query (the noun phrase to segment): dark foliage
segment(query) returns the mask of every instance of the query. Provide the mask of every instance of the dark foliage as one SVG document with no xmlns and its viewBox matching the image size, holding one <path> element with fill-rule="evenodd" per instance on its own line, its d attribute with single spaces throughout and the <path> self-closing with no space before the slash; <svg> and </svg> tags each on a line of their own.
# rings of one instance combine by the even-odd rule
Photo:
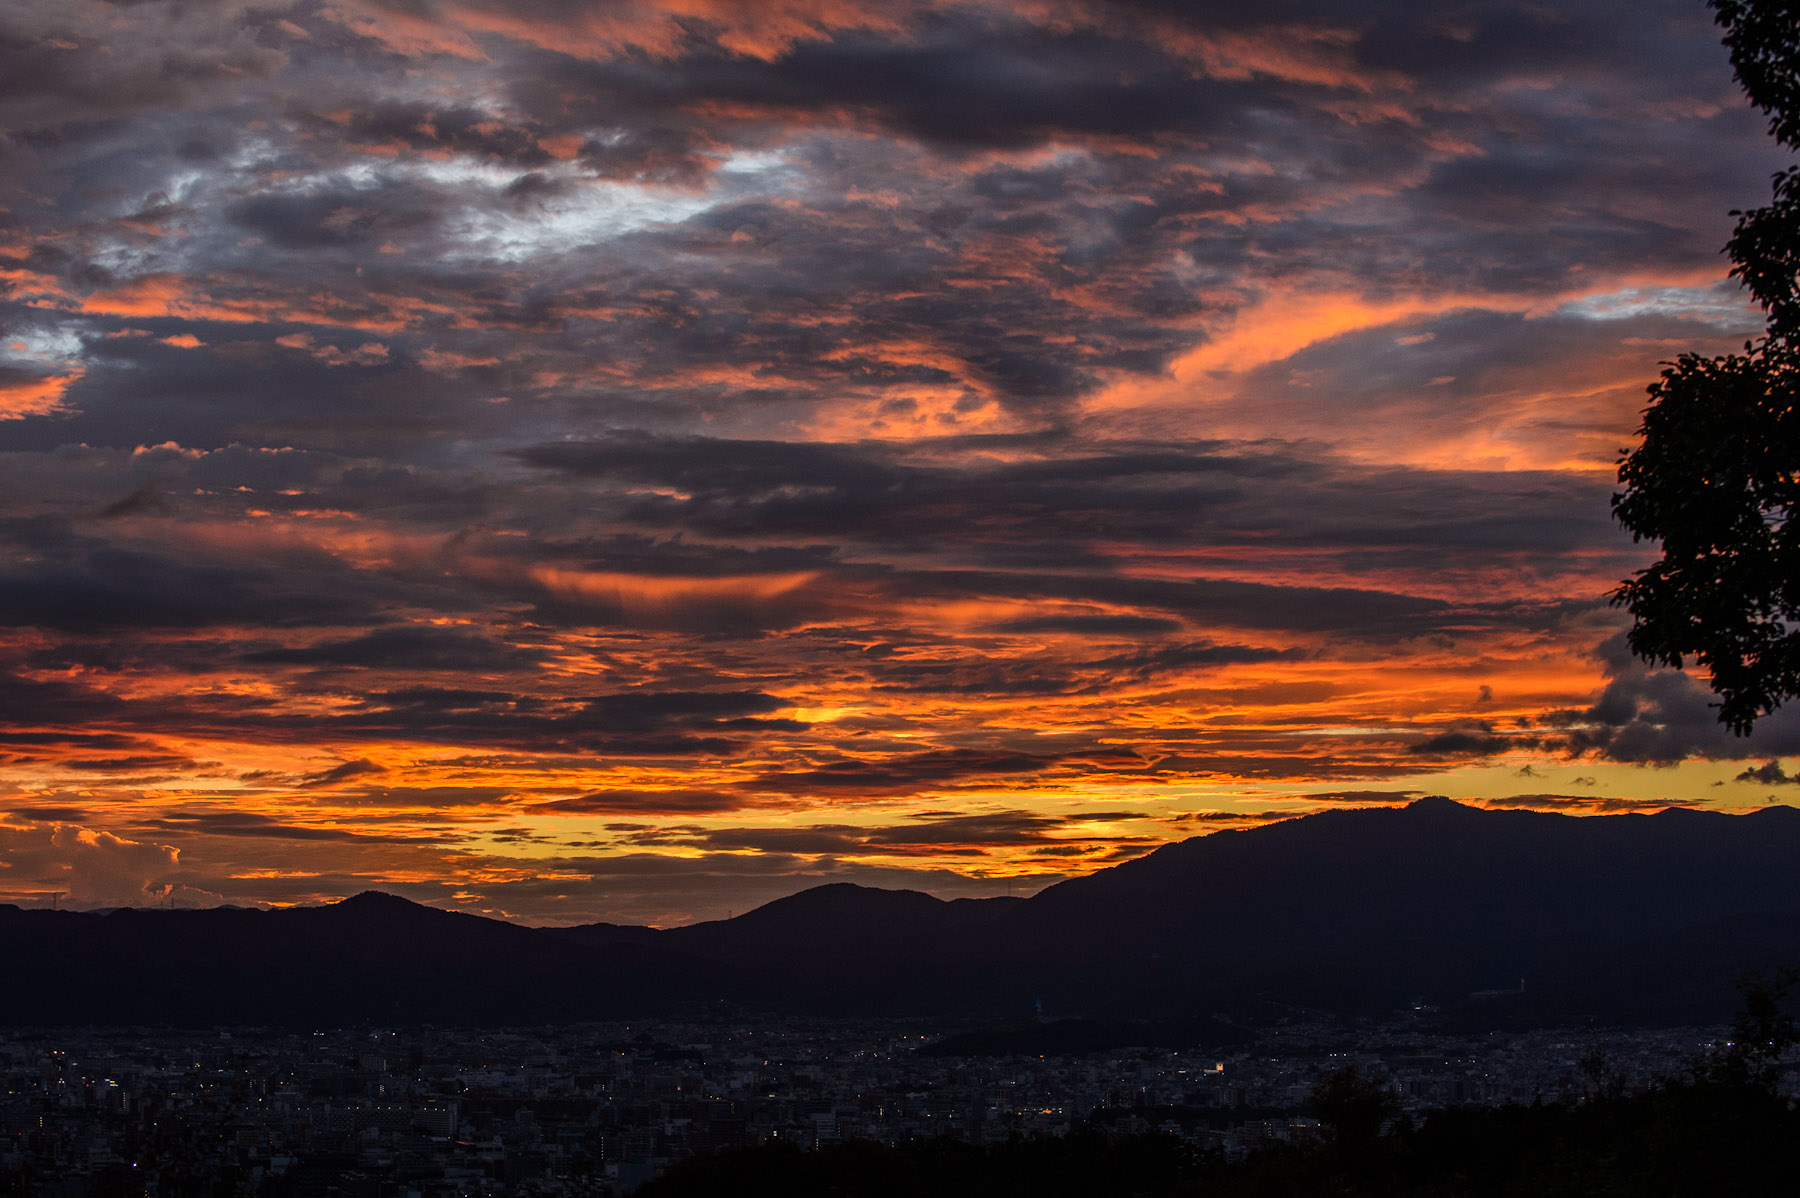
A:
<svg viewBox="0 0 1800 1198">
<path fill-rule="evenodd" d="M 1736 981 L 1742 1001 L 1730 1045 L 1686 1074 L 1633 1094 L 1602 1084 L 1581 1104 L 1444 1109 L 1430 1113 L 1421 1127 L 1399 1118 L 1397 1097 L 1380 1078 L 1353 1065 L 1325 1077 L 1314 1090 L 1313 1107 L 1327 1133 L 1321 1140 L 1280 1145 L 1234 1161 L 1163 1135 L 1110 1138 L 1099 1129 L 1114 1112 L 1096 1112 L 1092 1123 L 1063 1139 L 1013 1140 L 984 1149 L 944 1139 L 889 1146 L 858 1141 L 806 1153 L 791 1145 L 775 1145 L 689 1159 L 638 1192 L 645 1198 L 849 1198 L 958 1198 L 1084 1198 L 1096 1194 L 1166 1198 L 1291 1198 L 1297 1194 L 1333 1198 L 1709 1198 L 1718 1194 L 1770 1195 L 1791 1192 L 1800 1171 L 1800 1109 L 1780 1093 L 1781 1058 L 1800 1041 L 1800 1028 L 1787 1001 L 1800 973 L 1789 968 L 1772 977 L 1750 972 Z"/>
<path fill-rule="evenodd" d="M 1400 1113 L 1398 1099 L 1378 1078 L 1353 1064 L 1324 1078 L 1312 1092 L 1312 1104 L 1334 1145 L 1347 1152 L 1363 1152 L 1375 1143 L 1385 1122 Z"/>
<path fill-rule="evenodd" d="M 1711 0 L 1717 20 L 1724 30 L 1736 76 L 1753 103 L 1770 117 L 1769 132 L 1780 144 L 1800 151 L 1800 4 L 1785 0 Z M 1773 203 L 1741 214 L 1734 237 L 1726 248 L 1734 263 L 1732 274 L 1742 279 L 1754 297 L 1770 313 L 1770 338 L 1792 349 L 1800 329 L 1800 167 L 1792 167 L 1774 176 Z"/>
<path fill-rule="evenodd" d="M 1800 1023 L 1789 1008 L 1789 998 L 1800 977 L 1800 969 L 1788 965 L 1771 977 L 1752 969 L 1735 980 L 1742 1004 L 1733 1022 L 1733 1035 L 1728 1049 L 1709 1071 L 1714 1080 L 1738 1086 L 1750 1086 L 1772 1089 L 1777 1085 L 1781 1058 L 1800 1041 Z"/>
<path fill-rule="evenodd" d="M 1377 1198 L 1708 1198 L 1723 1194 L 1787 1194 L 1800 1172 L 1800 1116 L 1768 1087 L 1697 1075 L 1633 1095 L 1604 1097 L 1586 1105 L 1456 1109 L 1434 1112 L 1417 1128 L 1406 1124 L 1349 1152 L 1334 1143 L 1280 1146 L 1235 1162 L 1193 1151 L 1171 1137 L 1149 1136 L 1112 1141 L 1090 1130 L 1059 1140 L 1019 1140 L 985 1149 L 947 1141 L 914 1142 L 893 1147 L 858 1142 L 803 1153 L 790 1145 L 692 1158 L 638 1191 L 642 1198 L 759 1198 L 764 1195 L 786 1198 L 922 1198 L 926 1195 L 1037 1198 L 1143 1195 L 1147 1198 L 1291 1198 L 1295 1195 Z"/>
<path fill-rule="evenodd" d="M 1618 475 L 1626 490 L 1614 498 L 1613 511 L 1636 538 L 1662 541 L 1663 558 L 1620 587 L 1615 596 L 1636 618 L 1628 639 L 1634 652 L 1651 661 L 1679 667 L 1688 655 L 1710 670 L 1723 721 L 1742 735 L 1761 717 L 1800 692 L 1800 525 L 1791 520 L 1800 492 L 1794 471 L 1800 463 L 1800 408 L 1795 405 L 1800 376 L 1793 353 L 1766 340 L 1739 354 L 1709 359 L 1687 354 L 1663 372 L 1642 424 L 1643 443 L 1623 461 Z"/>
<path fill-rule="evenodd" d="M 1201 1175 L 1201 1163 L 1181 1142 L 1170 1137 L 1142 1137 L 1113 1142 L 1093 1131 L 1058 1139 L 1018 1140 L 984 1149 L 949 1139 L 920 1141 L 893 1148 L 864 1141 L 804 1153 L 790 1145 L 775 1145 L 693 1158 L 636 1191 L 643 1198 L 684 1198 L 691 1195 L 730 1195 L 736 1198 L 823 1198 L 827 1195 L 863 1198 L 907 1198 L 930 1195 L 946 1198 L 1084 1198 L 1102 1194 L 1122 1198 L 1187 1193 Z"/>
<path fill-rule="evenodd" d="M 1795 403 L 1800 367 L 1800 167 L 1777 174 L 1771 204 L 1742 214 L 1728 247 L 1733 272 L 1768 313 L 1767 332 L 1739 353 L 1711 359 L 1684 354 L 1650 387 L 1639 447 L 1622 458 L 1613 511 L 1635 539 L 1662 542 L 1664 557 L 1613 593 L 1635 618 L 1629 638 L 1632 651 L 1649 661 L 1679 667 L 1687 656 L 1710 670 L 1722 721 L 1740 735 L 1800 691 L 1800 528 L 1793 519 L 1800 493 L 1800 407 Z M 1800 6 L 1785 0 L 1711 0 L 1736 72 L 1752 102 L 1770 115 L 1770 131 L 1783 145 L 1800 150 Z"/>
</svg>

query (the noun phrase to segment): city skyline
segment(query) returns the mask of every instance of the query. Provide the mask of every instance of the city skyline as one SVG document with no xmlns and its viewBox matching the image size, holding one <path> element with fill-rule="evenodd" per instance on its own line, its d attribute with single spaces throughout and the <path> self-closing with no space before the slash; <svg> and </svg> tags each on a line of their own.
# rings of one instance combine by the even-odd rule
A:
<svg viewBox="0 0 1800 1198">
<path fill-rule="evenodd" d="M 1719 248 L 1787 161 L 1742 96 L 1704 4 L 1202 6 L 1131 3 L 468 3 L 72 4 L 9 7 L 0 114 L 0 902 L 89 906 L 317 903 L 371 889 L 528 923 L 693 922 L 836 880 L 955 896 L 1024 893 L 1208 830 L 1436 794 L 1482 805 L 1607 813 L 1685 804 L 1744 811 L 1800 798 L 1800 715 L 1784 709 L 1740 739 L 1716 723 L 1704 679 L 1633 661 L 1607 593 L 1652 557 L 1610 520 L 1615 467 L 1663 359 L 1732 349 L 1762 328 Z"/>
</svg>

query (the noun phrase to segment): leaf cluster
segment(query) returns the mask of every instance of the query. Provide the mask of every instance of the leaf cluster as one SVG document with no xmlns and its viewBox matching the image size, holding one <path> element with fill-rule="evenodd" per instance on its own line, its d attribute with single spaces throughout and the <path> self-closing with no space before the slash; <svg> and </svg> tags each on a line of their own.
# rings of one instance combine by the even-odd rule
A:
<svg viewBox="0 0 1800 1198">
<path fill-rule="evenodd" d="M 1733 271 L 1767 315 L 1766 333 L 1736 354 L 1707 358 L 1689 354 L 1668 365 L 1649 391 L 1638 448 L 1622 455 L 1612 512 L 1635 539 L 1661 542 L 1663 558 L 1621 585 L 1612 598 L 1635 618 L 1627 638 L 1634 653 L 1650 662 L 1680 667 L 1688 657 L 1710 671 L 1723 722 L 1740 735 L 1800 691 L 1800 529 L 1793 521 L 1800 485 L 1800 166 L 1775 175 L 1772 203 L 1741 214 L 1727 249 Z M 1770 131 L 1781 144 L 1800 150 L 1800 5 L 1789 0 L 1710 0 L 1736 73 L 1751 101 L 1770 115 Z"/>
<path fill-rule="evenodd" d="M 1622 585 L 1614 595 L 1636 618 L 1628 640 L 1636 655 L 1678 668 L 1689 655 L 1711 672 L 1722 721 L 1741 734 L 1800 690 L 1800 525 L 1792 518 L 1800 501 L 1800 361 L 1767 341 L 1716 359 L 1687 354 L 1663 371 L 1644 416 L 1641 445 L 1619 467 L 1623 492 L 1614 497 L 1613 514 L 1637 538 L 1661 541 L 1663 558 Z"/>
</svg>

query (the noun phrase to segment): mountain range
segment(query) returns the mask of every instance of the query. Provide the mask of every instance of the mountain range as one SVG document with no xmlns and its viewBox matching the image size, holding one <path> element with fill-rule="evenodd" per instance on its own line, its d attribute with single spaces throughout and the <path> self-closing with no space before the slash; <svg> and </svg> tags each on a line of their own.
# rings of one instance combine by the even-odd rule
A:
<svg viewBox="0 0 1800 1198">
<path fill-rule="evenodd" d="M 541 929 L 431 908 L 373 890 L 330 906 L 277 909 L 58 911 L 0 906 L 0 952 L 9 979 L 0 989 L 0 1024 L 304 1025 L 543 1022 L 727 1011 L 1182 1020 L 1218 1014 L 1245 1021 L 1302 1011 L 1378 1015 L 1413 1009 L 1465 1026 L 1712 1022 L 1730 1017 L 1735 973 L 1800 961 L 1800 811 L 1780 805 L 1742 816 L 1689 810 L 1587 817 L 1475 808 L 1427 798 L 1401 808 L 1338 810 L 1173 843 L 1134 861 L 1050 887 L 1029 899 L 940 900 L 926 894 L 837 884 L 816 887 L 727 920 L 664 929 L 606 924 Z"/>
</svg>

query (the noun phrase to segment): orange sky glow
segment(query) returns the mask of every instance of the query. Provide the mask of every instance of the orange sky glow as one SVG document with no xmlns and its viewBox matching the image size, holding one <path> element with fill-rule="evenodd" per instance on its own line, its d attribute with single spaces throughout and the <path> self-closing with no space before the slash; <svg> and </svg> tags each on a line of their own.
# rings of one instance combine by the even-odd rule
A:
<svg viewBox="0 0 1800 1198">
<path fill-rule="evenodd" d="M 81 906 L 319 903 L 370 888 L 527 922 L 691 922 L 833 880 L 961 895 L 1024 893 L 1191 836 L 1325 808 L 1421 797 L 1582 812 L 1795 802 L 1800 717 L 1781 711 L 1745 740 L 1716 725 L 1702 678 L 1632 660 L 1608 592 L 1651 558 L 1609 519 L 1614 470 L 1662 360 L 1729 349 L 1761 327 L 1720 257 L 1733 209 L 1759 203 L 1779 159 L 1735 87 L 1702 5 L 1291 7 L 1270 18 L 1145 2 L 516 5 L 362 0 L 280 9 L 72 0 L 7 16 L 34 68 L 0 111 L 0 902 Z"/>
</svg>

